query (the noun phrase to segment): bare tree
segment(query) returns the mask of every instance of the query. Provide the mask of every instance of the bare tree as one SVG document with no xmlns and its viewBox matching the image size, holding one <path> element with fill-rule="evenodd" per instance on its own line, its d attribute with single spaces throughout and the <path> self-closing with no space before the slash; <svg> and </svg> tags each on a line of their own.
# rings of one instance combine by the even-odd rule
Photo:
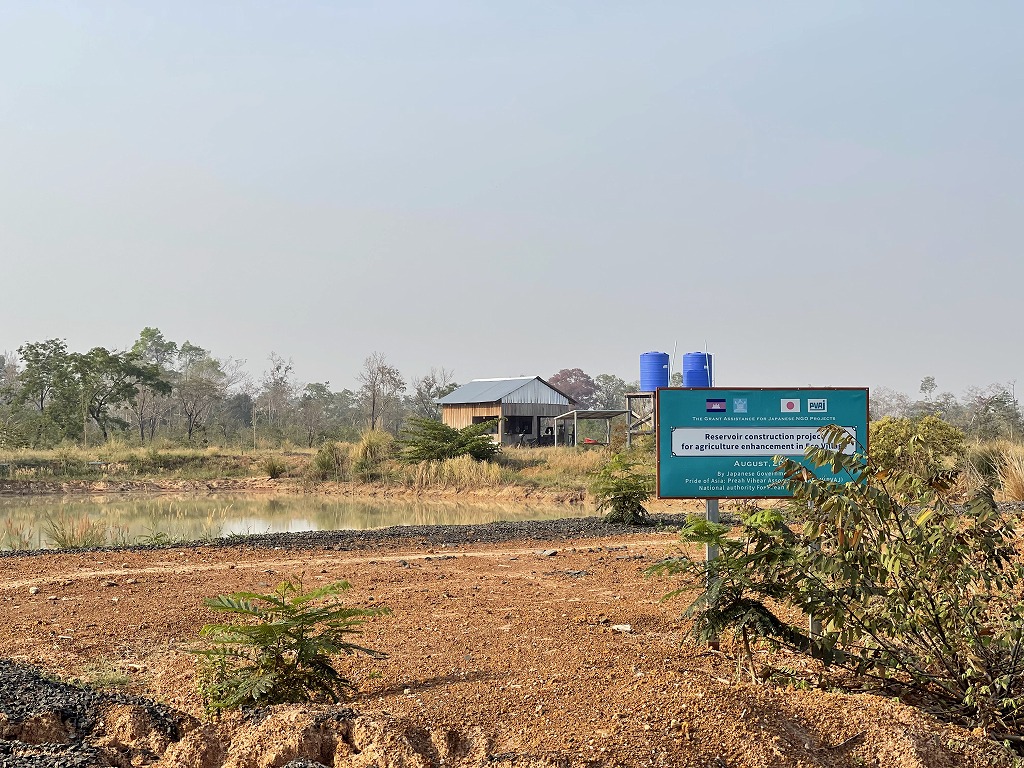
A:
<svg viewBox="0 0 1024 768">
<path fill-rule="evenodd" d="M 257 404 L 266 414 L 268 427 L 281 427 L 295 394 L 295 387 L 291 379 L 293 364 L 291 360 L 286 360 L 272 351 L 268 358 L 271 364 L 270 371 L 264 372 L 261 391 L 257 399 Z"/>
<path fill-rule="evenodd" d="M 334 396 L 329 387 L 329 382 L 307 384 L 299 398 L 297 407 L 298 415 L 306 437 L 307 447 L 312 447 L 324 430 L 326 425 L 328 412 Z"/>
<path fill-rule="evenodd" d="M 454 391 L 458 386 L 454 381 L 452 372 L 442 367 L 437 369 L 432 367 L 429 373 L 412 381 L 413 392 L 409 399 L 409 403 L 415 415 L 422 418 L 440 420 L 441 412 L 436 400 Z"/>
<path fill-rule="evenodd" d="M 406 383 L 398 369 L 388 364 L 385 356 L 376 352 L 364 360 L 363 368 L 357 379 L 361 383 L 360 394 L 368 425 L 371 430 L 383 427 L 388 413 L 393 414 L 399 401 L 399 395 L 406 390 Z"/>
<path fill-rule="evenodd" d="M 194 441 L 195 432 L 204 428 L 205 422 L 214 406 L 225 398 L 232 389 L 244 380 L 243 361 L 228 360 L 222 361 L 212 357 L 207 351 L 186 341 L 181 346 L 178 353 L 179 369 L 175 389 L 175 393 L 184 415 L 187 438 L 190 443 Z"/>
</svg>

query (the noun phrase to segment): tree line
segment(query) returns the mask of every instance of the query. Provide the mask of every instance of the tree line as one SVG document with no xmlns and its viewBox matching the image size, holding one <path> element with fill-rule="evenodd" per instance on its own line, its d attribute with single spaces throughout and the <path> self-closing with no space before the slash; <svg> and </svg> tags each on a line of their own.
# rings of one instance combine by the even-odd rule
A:
<svg viewBox="0 0 1024 768">
<path fill-rule="evenodd" d="M 959 397 L 950 392 L 939 392 L 935 377 L 928 376 L 922 379 L 917 398 L 883 387 L 872 389 L 870 393 L 871 419 L 876 420 L 887 416 L 915 420 L 928 416 L 935 416 L 961 430 L 966 437 L 982 440 L 1007 439 L 1020 441 L 1024 436 L 1024 419 L 1016 396 L 1014 383 L 994 383 L 987 386 L 971 386 Z"/>
<path fill-rule="evenodd" d="M 379 352 L 365 358 L 354 389 L 333 390 L 328 382 L 298 383 L 292 362 L 271 352 L 268 368 L 257 381 L 245 372 L 243 360 L 216 356 L 209 350 L 187 340 L 180 343 L 166 338 L 158 328 L 146 327 L 127 351 L 96 347 L 84 353 L 70 350 L 61 338 L 23 344 L 15 354 L 0 355 L 0 447 L 48 448 L 67 441 L 87 445 L 104 442 L 113 436 L 142 446 L 160 440 L 191 445 L 292 443 L 311 447 L 328 440 L 352 440 L 368 428 L 398 432 L 407 417 L 440 418 L 435 400 L 457 388 L 450 371 L 439 367 L 409 381 Z"/>
<path fill-rule="evenodd" d="M 244 361 L 220 356 L 190 341 L 174 342 L 156 328 L 146 327 L 128 350 L 111 350 L 98 346 L 86 352 L 72 352 L 61 338 L 25 343 L 13 354 L 0 355 L 0 447 L 48 448 L 68 441 L 89 446 L 114 437 L 144 446 L 158 440 L 190 445 L 292 444 L 313 447 L 327 440 L 353 441 L 367 428 L 399 433 L 410 417 L 441 419 L 436 400 L 459 387 L 451 371 L 440 366 L 409 380 L 383 354 L 373 353 L 363 360 L 355 388 L 333 389 L 329 382 L 298 383 L 292 362 L 271 352 L 268 369 L 256 380 L 245 372 Z M 1024 423 L 1012 384 L 970 388 L 960 399 L 948 392 L 939 393 L 933 376 L 923 379 L 918 400 L 883 387 L 871 391 L 872 418 L 939 416 L 972 437 L 1019 439 L 1024 433 Z M 548 382 L 576 401 L 578 408 L 619 409 L 625 407 L 625 394 L 639 389 L 639 384 L 608 373 L 592 376 L 579 368 L 564 368 L 546 378 Z M 676 373 L 672 385 L 681 384 Z"/>
<path fill-rule="evenodd" d="M 0 355 L 0 447 L 47 448 L 69 442 L 91 446 L 115 437 L 133 444 L 149 445 L 159 441 L 188 445 L 280 445 L 286 443 L 314 447 L 328 440 L 352 441 L 369 428 L 398 434 L 412 417 L 439 420 L 441 415 L 436 400 L 459 387 L 450 370 L 440 366 L 410 380 L 380 352 L 365 357 L 354 388 L 333 389 L 328 381 L 299 383 L 291 360 L 271 352 L 268 367 L 257 380 L 246 373 L 243 360 L 220 356 L 188 340 L 179 343 L 168 338 L 157 328 L 145 327 L 130 348 L 117 351 L 98 346 L 86 352 L 70 351 L 62 338 L 26 343 L 14 353 Z M 583 407 L 622 408 L 626 391 L 639 385 L 606 373 L 593 378 L 578 368 L 559 371 L 548 379 Z"/>
</svg>

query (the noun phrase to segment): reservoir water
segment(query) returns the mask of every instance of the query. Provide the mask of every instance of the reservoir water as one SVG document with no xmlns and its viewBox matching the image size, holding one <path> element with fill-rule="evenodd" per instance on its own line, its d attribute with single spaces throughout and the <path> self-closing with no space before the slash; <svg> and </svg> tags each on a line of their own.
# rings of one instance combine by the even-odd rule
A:
<svg viewBox="0 0 1024 768">
<path fill-rule="evenodd" d="M 106 537 L 105 544 L 140 544 L 174 541 L 196 541 L 234 535 L 321 530 L 355 530 L 407 525 L 455 525 L 507 521 L 538 520 L 588 516 L 595 513 L 587 507 L 562 505 L 527 505 L 523 503 L 463 503 L 446 500 L 439 501 L 360 499 L 345 497 L 262 495 L 161 495 L 149 496 L 70 497 L 66 496 L 0 497 L 0 549 L 54 548 L 69 538 Z"/>
</svg>

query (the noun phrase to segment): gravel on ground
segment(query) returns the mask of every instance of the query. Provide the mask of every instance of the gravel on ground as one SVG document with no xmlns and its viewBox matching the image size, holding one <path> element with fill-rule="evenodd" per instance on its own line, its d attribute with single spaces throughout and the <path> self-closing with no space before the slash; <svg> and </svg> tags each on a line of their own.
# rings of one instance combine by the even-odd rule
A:
<svg viewBox="0 0 1024 768">
<path fill-rule="evenodd" d="M 736 675 L 735 658 L 689 639 L 684 597 L 666 602 L 660 598 L 678 584 L 646 575 L 646 569 L 678 547 L 673 528 L 683 517 L 666 513 L 652 529 L 609 526 L 594 518 L 536 522 L 269 535 L 196 546 L 7 555 L 0 563 L 0 731 L 0 766 L 159 766 L 163 768 L 398 767 L 580 768 L 657 766 L 974 768 L 1012 764 L 1007 754 L 980 734 L 957 728 L 895 700 L 871 695 L 753 684 Z M 209 720 L 195 691 L 195 646 L 200 626 L 219 619 L 202 603 L 206 597 L 243 590 L 264 591 L 295 575 L 311 586 L 343 579 L 353 584 L 344 601 L 357 607 L 388 606 L 392 613 L 367 621 L 358 642 L 387 654 L 387 658 L 341 657 L 338 668 L 358 686 L 354 698 L 343 706 L 282 705 Z M 807 662 L 794 656 L 776 660 L 800 671 Z"/>
</svg>

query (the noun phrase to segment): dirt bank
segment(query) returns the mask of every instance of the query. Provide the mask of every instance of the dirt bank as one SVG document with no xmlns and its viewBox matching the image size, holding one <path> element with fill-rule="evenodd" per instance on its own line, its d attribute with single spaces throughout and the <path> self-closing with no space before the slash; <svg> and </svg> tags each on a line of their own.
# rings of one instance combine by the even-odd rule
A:
<svg viewBox="0 0 1024 768">
<path fill-rule="evenodd" d="M 191 480 L 154 478 L 133 480 L 117 479 L 91 481 L 81 480 L 0 480 L 0 496 L 145 494 L 178 493 L 274 493 L 297 495 L 347 496 L 365 498 L 437 498 L 487 502 L 502 501 L 529 501 L 535 503 L 577 504 L 584 502 L 586 494 L 581 490 L 549 490 L 513 485 L 496 488 L 437 488 L 417 489 L 404 486 L 345 482 L 311 482 L 287 478 L 258 477 L 254 478 L 224 478 L 213 480 Z"/>
<path fill-rule="evenodd" d="M 688 641 L 682 602 L 660 602 L 670 584 L 644 576 L 644 569 L 674 548 L 675 535 L 667 530 L 630 531 L 592 519 L 260 537 L 252 545 L 7 556 L 0 563 L 0 656 L 60 676 L 120 682 L 117 698 L 42 691 L 23 666 L 0 665 L 0 766 L 157 765 L 166 768 L 238 768 L 301 765 L 398 767 L 683 766 L 896 766 L 908 768 L 965 768 L 1009 764 L 1000 749 L 979 735 L 944 724 L 899 702 L 871 696 L 756 686 L 735 679 L 733 659 Z M 362 642 L 390 654 L 384 661 L 348 656 L 339 662 L 358 686 L 358 696 L 346 707 L 281 706 L 209 724 L 194 693 L 194 659 L 184 651 L 213 615 L 202 606 L 203 597 L 239 590 L 266 590 L 285 576 L 300 575 L 313 584 L 345 578 L 354 584 L 347 600 L 362 606 L 386 604 L 394 613 L 367 623 Z"/>
</svg>

